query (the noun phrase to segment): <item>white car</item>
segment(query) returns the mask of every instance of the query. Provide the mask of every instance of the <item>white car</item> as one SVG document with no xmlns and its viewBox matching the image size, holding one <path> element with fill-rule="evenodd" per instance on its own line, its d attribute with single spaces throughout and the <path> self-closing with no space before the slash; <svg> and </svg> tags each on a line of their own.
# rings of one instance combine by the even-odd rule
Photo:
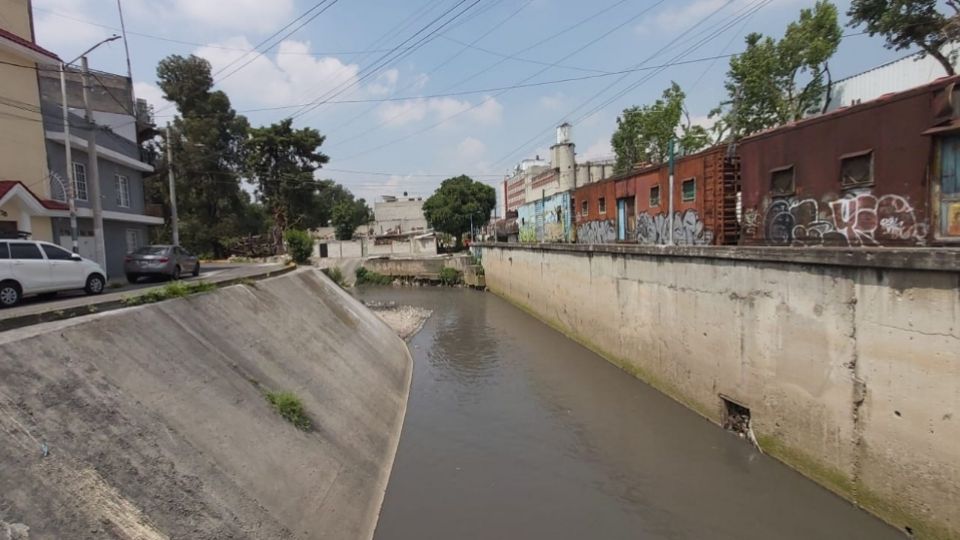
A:
<svg viewBox="0 0 960 540">
<path fill-rule="evenodd" d="M 10 307 L 18 304 L 25 295 L 53 295 L 60 291 L 82 289 L 88 294 L 101 294 L 106 284 L 105 271 L 95 262 L 81 257 L 61 247 L 47 242 L 9 239 L 0 241 L 0 307 Z"/>
</svg>

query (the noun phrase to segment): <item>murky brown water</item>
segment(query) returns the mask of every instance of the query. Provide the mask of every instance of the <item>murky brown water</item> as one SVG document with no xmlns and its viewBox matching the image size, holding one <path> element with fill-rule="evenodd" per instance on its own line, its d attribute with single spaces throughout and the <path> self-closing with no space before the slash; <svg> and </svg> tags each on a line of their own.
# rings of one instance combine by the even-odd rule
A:
<svg viewBox="0 0 960 540">
<path fill-rule="evenodd" d="M 402 437 L 376 534 L 376 540 L 475 539 L 735 539 L 740 540 L 805 539 L 896 539 L 903 535 L 706 421 L 491 293 L 454 289 L 377 289 L 360 291 L 363 299 L 390 300 L 434 310 L 434 315 L 409 345 L 415 360 L 413 383 Z"/>
</svg>

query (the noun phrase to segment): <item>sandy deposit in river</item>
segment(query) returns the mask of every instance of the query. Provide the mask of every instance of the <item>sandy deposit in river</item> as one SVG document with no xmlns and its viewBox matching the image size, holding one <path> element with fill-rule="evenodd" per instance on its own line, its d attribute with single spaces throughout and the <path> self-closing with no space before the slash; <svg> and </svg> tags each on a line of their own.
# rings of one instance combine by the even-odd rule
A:
<svg viewBox="0 0 960 540">
<path fill-rule="evenodd" d="M 368 302 L 366 305 L 392 328 L 398 335 L 402 339 L 406 340 L 410 338 L 418 332 L 426 321 L 432 314 L 432 310 L 406 305 L 398 305 L 392 302 L 385 303 L 381 302 Z"/>
</svg>

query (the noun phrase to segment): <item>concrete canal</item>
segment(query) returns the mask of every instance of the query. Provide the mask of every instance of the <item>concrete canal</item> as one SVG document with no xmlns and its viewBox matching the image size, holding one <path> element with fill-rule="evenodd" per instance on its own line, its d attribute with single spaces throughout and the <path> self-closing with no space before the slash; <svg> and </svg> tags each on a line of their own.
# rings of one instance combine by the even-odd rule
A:
<svg viewBox="0 0 960 540">
<path fill-rule="evenodd" d="M 441 538 L 608 539 L 891 539 L 904 535 L 749 446 L 744 440 L 713 425 L 495 295 L 468 290 L 372 288 L 357 293 L 365 300 L 390 301 L 433 309 L 435 313 L 409 344 L 414 360 L 413 382 L 402 436 L 376 534 L 377 540 Z"/>
</svg>

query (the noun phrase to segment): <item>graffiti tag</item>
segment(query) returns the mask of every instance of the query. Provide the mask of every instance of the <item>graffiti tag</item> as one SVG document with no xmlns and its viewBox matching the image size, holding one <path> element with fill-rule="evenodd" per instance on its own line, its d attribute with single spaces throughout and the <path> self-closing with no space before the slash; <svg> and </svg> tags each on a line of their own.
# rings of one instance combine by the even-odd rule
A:
<svg viewBox="0 0 960 540">
<path fill-rule="evenodd" d="M 675 212 L 672 220 L 665 214 L 656 214 L 642 213 L 638 215 L 637 224 L 637 241 L 641 244 L 653 245 L 660 244 L 664 245 L 670 243 L 670 230 L 673 229 L 673 242 L 677 245 L 700 245 L 711 244 L 713 237 L 712 231 L 706 230 L 703 222 L 695 210 L 688 210 L 682 213 Z"/>
<path fill-rule="evenodd" d="M 609 220 L 604 220 L 600 221 L 588 221 L 577 226 L 577 243 L 593 244 L 615 243 L 617 236 L 613 222 Z"/>
</svg>

